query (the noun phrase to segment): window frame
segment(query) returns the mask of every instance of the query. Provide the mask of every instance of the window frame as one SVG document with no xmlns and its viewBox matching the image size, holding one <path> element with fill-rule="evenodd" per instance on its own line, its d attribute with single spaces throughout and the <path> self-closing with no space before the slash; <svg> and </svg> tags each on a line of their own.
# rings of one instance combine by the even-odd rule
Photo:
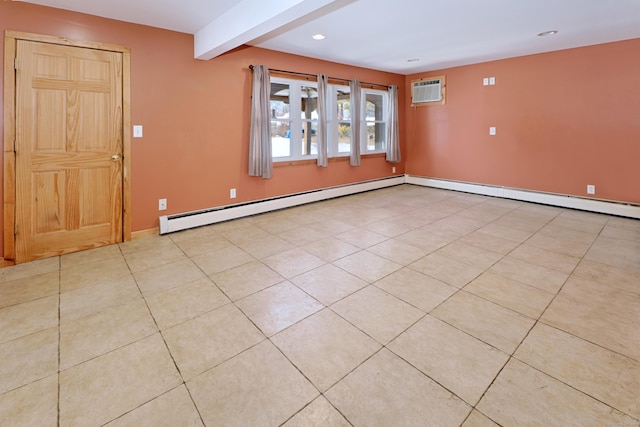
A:
<svg viewBox="0 0 640 427">
<path fill-rule="evenodd" d="M 277 156 L 272 155 L 272 162 L 281 162 L 301 160 L 317 159 L 317 154 L 303 154 L 302 145 L 302 139 L 298 140 L 291 137 L 291 135 L 303 135 L 304 123 L 309 122 L 317 127 L 319 124 L 319 119 L 311 119 L 307 120 L 302 118 L 301 98 L 302 86 L 309 86 L 317 89 L 317 82 L 312 80 L 292 79 L 276 76 L 270 77 L 270 85 L 274 83 L 286 84 L 289 88 L 289 117 L 277 119 L 271 118 L 271 122 L 276 121 L 289 121 L 289 156 Z M 273 145 L 273 133 L 271 136 Z"/>
<path fill-rule="evenodd" d="M 387 144 L 386 130 L 388 126 L 389 91 L 370 87 L 361 87 L 359 103 L 360 107 L 361 122 L 360 131 L 360 151 L 362 155 L 385 153 Z M 328 158 L 345 158 L 351 155 L 351 147 L 354 135 L 350 132 L 349 145 L 349 151 L 340 152 L 339 129 L 340 123 L 352 125 L 351 117 L 347 120 L 338 120 L 338 91 L 345 89 L 350 92 L 349 84 L 329 83 L 327 87 L 326 107 L 327 115 L 327 150 Z M 278 76 L 270 76 L 270 84 L 277 83 L 289 86 L 289 116 L 285 119 L 279 119 L 271 118 L 273 131 L 273 122 L 288 120 L 289 124 L 289 135 L 301 135 L 304 123 L 309 120 L 315 127 L 319 126 L 319 119 L 308 120 L 302 117 L 301 98 L 301 87 L 308 86 L 317 88 L 317 81 L 308 79 L 300 79 Z M 370 122 L 366 120 L 366 104 L 367 94 L 373 94 L 382 96 L 382 110 L 381 117 L 373 122 L 383 124 L 384 133 L 380 136 L 382 148 L 368 149 L 368 126 Z M 277 163 L 307 160 L 314 160 L 318 158 L 317 152 L 313 154 L 303 154 L 302 145 L 302 139 L 292 141 L 290 136 L 289 141 L 289 156 L 272 156 L 272 162 Z M 349 93 L 349 102 L 353 105 L 353 99 Z M 272 143 L 274 135 L 271 133 Z"/>
<path fill-rule="evenodd" d="M 387 141 L 388 114 L 389 108 L 389 92 L 390 91 L 364 87 L 361 90 L 361 112 L 362 116 L 361 137 L 361 155 L 369 154 L 386 153 Z M 382 98 L 382 106 L 381 119 L 373 119 L 373 123 L 383 124 L 383 135 L 381 135 L 382 147 L 380 148 L 368 149 L 368 127 L 370 122 L 367 119 L 366 112 L 367 102 L 367 94 L 380 95 Z"/>
<path fill-rule="evenodd" d="M 337 84 L 329 83 L 327 93 L 328 91 L 327 101 L 330 105 L 327 106 L 328 147 L 328 158 L 345 157 L 349 157 L 351 152 L 351 142 L 354 135 L 350 132 L 349 143 L 349 151 L 340 152 L 339 142 L 339 127 L 341 123 L 348 123 L 351 127 L 351 117 L 347 120 L 340 120 L 338 117 L 338 90 L 340 89 L 349 91 L 349 103 L 351 104 L 352 101 L 350 92 L 350 88 L 348 84 Z"/>
</svg>

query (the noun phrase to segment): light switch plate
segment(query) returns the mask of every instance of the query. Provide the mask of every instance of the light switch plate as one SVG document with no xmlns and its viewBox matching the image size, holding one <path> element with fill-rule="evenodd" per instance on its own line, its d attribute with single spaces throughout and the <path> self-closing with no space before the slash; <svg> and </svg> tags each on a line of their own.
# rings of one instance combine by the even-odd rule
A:
<svg viewBox="0 0 640 427">
<path fill-rule="evenodd" d="M 496 84 L 496 80 L 495 77 L 490 77 L 489 80 L 489 85 L 494 85 Z"/>
<path fill-rule="evenodd" d="M 496 127 L 490 127 L 489 130 L 489 134 L 493 136 L 494 135 L 496 135 Z"/>
<path fill-rule="evenodd" d="M 485 86 L 489 85 L 489 78 L 483 78 L 483 85 Z"/>
<path fill-rule="evenodd" d="M 134 125 L 133 128 L 133 137 L 136 138 L 142 138 L 143 136 L 143 126 L 141 125 Z"/>
</svg>

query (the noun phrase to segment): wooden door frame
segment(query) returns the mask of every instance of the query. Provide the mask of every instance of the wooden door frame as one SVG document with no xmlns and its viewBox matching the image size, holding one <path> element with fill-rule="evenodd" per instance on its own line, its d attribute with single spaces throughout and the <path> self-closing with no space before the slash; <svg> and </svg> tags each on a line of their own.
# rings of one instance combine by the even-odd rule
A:
<svg viewBox="0 0 640 427">
<path fill-rule="evenodd" d="M 131 241 L 131 183 L 130 179 L 131 163 L 131 132 L 130 101 L 130 49 L 124 46 L 95 42 L 71 40 L 63 37 L 42 35 L 6 30 L 5 34 L 4 69 L 4 133 L 3 137 L 4 157 L 3 163 L 4 167 L 3 177 L 4 187 L 4 253 L 2 264 L 7 265 L 15 264 L 15 249 L 16 169 L 15 147 L 16 123 L 16 93 L 15 62 L 18 40 L 24 40 L 45 43 L 95 49 L 122 53 L 123 78 L 122 99 L 123 150 L 122 177 L 122 222 L 122 241 Z"/>
</svg>

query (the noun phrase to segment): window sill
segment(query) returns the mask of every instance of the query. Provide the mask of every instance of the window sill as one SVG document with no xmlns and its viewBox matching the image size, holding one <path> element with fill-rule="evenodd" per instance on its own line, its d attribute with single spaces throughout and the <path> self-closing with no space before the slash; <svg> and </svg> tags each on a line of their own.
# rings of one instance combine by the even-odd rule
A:
<svg viewBox="0 0 640 427">
<path fill-rule="evenodd" d="M 275 168 L 291 166 L 298 166 L 312 164 L 317 164 L 317 159 L 316 158 L 312 159 L 296 160 L 273 161 L 273 167 Z M 328 158 L 328 163 L 343 162 L 350 160 L 350 156 L 340 156 L 338 157 L 332 157 Z M 387 153 L 381 152 L 383 153 L 377 153 L 361 154 L 361 158 L 376 158 L 385 157 Z"/>
</svg>

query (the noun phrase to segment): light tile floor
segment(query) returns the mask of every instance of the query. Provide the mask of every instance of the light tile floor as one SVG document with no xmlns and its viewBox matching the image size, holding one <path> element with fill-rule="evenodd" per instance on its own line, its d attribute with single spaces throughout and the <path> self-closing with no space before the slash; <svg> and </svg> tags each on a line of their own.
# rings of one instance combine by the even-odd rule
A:
<svg viewBox="0 0 640 427">
<path fill-rule="evenodd" d="M 640 221 L 468 194 L 404 185 L 200 228 L 42 260 L 0 270 L 0 426 L 431 426 L 640 426 Z"/>
</svg>

